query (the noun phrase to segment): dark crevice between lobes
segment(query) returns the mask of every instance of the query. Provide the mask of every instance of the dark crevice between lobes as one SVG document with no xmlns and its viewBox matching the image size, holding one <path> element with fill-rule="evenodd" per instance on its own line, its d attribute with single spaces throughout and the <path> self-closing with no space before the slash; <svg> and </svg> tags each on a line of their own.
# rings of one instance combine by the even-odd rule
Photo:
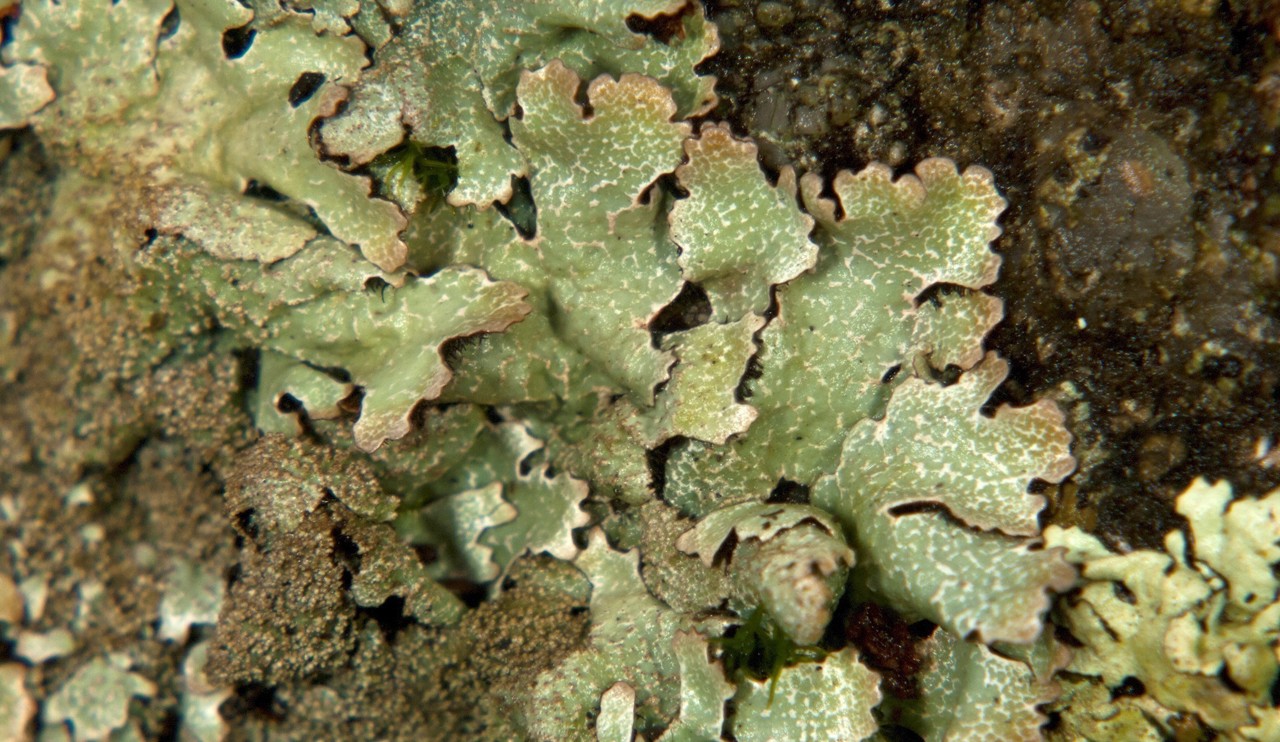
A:
<svg viewBox="0 0 1280 742">
<path fill-rule="evenodd" d="M 280 203 L 288 200 L 287 196 L 276 190 L 269 185 L 255 179 L 250 179 L 242 190 L 242 194 L 246 196 L 274 203 Z"/>
<path fill-rule="evenodd" d="M 653 346 L 660 347 L 662 338 L 669 334 L 688 330 L 707 323 L 711 317 L 712 309 L 707 293 L 698 284 L 686 281 L 674 299 L 657 313 L 649 323 L 649 329 Z"/>
<path fill-rule="evenodd" d="M 300 74 L 289 91 L 288 100 L 292 108 L 297 108 L 310 99 L 325 81 L 326 77 L 323 73 L 312 71 L 307 71 Z"/>
<path fill-rule="evenodd" d="M 670 14 L 661 14 L 650 17 L 645 17 L 637 14 L 629 16 L 626 20 L 627 28 L 634 33 L 650 37 L 664 45 L 669 46 L 675 41 L 685 38 L 684 27 L 684 18 L 693 12 L 695 4 L 690 2 L 683 5 L 677 12 Z"/>
<path fill-rule="evenodd" d="M 780 478 L 770 494 L 766 502 L 774 504 L 796 504 L 807 505 L 810 501 L 810 487 L 806 485 L 784 478 Z"/>
<path fill-rule="evenodd" d="M 756 349 L 748 358 L 743 372 L 734 391 L 735 401 L 740 404 L 747 404 L 749 399 L 752 395 L 751 382 L 762 378 L 764 371 L 763 366 L 759 359 L 760 353 L 763 347 L 763 334 L 772 319 L 769 315 L 771 311 L 776 318 L 777 299 L 775 287 L 771 287 L 770 294 L 770 307 L 766 311 L 766 322 L 752 335 L 752 341 Z"/>
<path fill-rule="evenodd" d="M 357 613 L 371 618 L 378 626 L 387 644 L 394 645 L 399 633 L 415 622 L 404 610 L 405 602 L 403 597 L 396 595 L 391 595 L 382 604 L 371 608 L 357 607 Z"/>
<path fill-rule="evenodd" d="M 228 60 L 235 60 L 244 56 L 251 48 L 257 32 L 247 24 L 243 26 L 229 29 L 223 32 L 221 42 L 224 55 Z"/>
<path fill-rule="evenodd" d="M 653 449 L 646 451 L 646 462 L 650 475 L 651 487 L 656 497 L 662 498 L 665 490 L 666 478 L 666 464 L 672 452 L 679 446 L 690 440 L 683 436 L 674 436 Z"/>
<path fill-rule="evenodd" d="M 529 241 L 534 239 L 537 234 L 537 208 L 532 197 L 530 180 L 526 177 L 512 177 L 512 197 L 505 203 L 495 201 L 494 205 L 500 214 L 510 222 L 522 239 Z"/>
<path fill-rule="evenodd" d="M 162 42 L 170 38 L 176 34 L 180 27 L 181 21 L 180 10 L 175 4 L 166 14 L 161 22 L 157 39 L 158 42 Z"/>
</svg>

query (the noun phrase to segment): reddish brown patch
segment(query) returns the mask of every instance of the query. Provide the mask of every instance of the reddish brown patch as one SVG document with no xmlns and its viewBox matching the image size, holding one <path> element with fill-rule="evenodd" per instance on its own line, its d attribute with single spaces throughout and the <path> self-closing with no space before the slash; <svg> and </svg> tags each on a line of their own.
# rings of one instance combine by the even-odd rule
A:
<svg viewBox="0 0 1280 742">
<path fill-rule="evenodd" d="M 885 688 L 895 696 L 906 699 L 917 698 L 920 692 L 915 675 L 922 667 L 922 657 L 915 647 L 919 639 L 912 633 L 909 625 L 893 609 L 873 603 L 861 603 L 851 614 L 846 624 L 846 635 L 850 643 L 858 647 L 865 662 L 881 674 Z"/>
</svg>

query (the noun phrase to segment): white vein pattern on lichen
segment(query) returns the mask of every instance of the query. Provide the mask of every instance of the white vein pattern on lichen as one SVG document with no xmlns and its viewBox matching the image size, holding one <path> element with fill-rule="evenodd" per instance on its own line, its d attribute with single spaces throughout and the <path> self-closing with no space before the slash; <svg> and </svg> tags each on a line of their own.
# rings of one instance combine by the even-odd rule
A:
<svg viewBox="0 0 1280 742">
<path fill-rule="evenodd" d="M 590 630 L 583 645 L 540 672 L 513 699 L 517 721 L 536 739 L 683 739 L 869 738 L 890 717 L 930 738 L 1035 738 L 1054 689 L 1036 652 L 1050 593 L 1068 588 L 1075 574 L 1057 550 L 1039 550 L 1033 478 L 1059 482 L 1074 466 L 1061 416 L 1050 402 L 980 413 L 1007 368 L 981 345 L 1003 308 L 980 290 L 994 281 L 1000 260 L 989 248 L 1003 204 L 987 171 L 932 158 L 898 179 L 880 164 L 824 182 L 783 169 L 772 184 L 759 167 L 755 145 L 712 123 L 696 132 L 686 119 L 713 105 L 712 81 L 693 70 L 717 45 L 700 7 L 677 0 L 504 4 L 475 0 L 393 5 L 371 20 L 364 3 L 318 3 L 306 13 L 267 3 L 69 0 L 25 3 L 0 70 L 0 125 L 27 124 L 66 159 L 71 184 L 113 189 L 123 207 L 86 206 L 112 230 L 121 259 L 141 280 L 124 305 L 152 315 L 166 343 L 205 337 L 209 353 L 254 352 L 258 371 L 247 404 L 263 432 L 322 441 L 323 447 L 263 443 L 227 486 L 231 512 L 251 512 L 268 540 L 334 517 L 361 561 L 346 589 L 355 604 L 372 609 L 397 596 L 413 620 L 449 631 L 468 610 L 442 585 L 464 579 L 502 595 L 505 575 L 531 554 L 571 563 L 589 581 Z M 886 701 L 876 672 L 828 626 L 841 599 L 885 603 L 908 619 L 936 622 L 918 698 Z M 175 571 L 166 637 L 208 618 L 212 590 L 187 566 Z M 757 628 L 780 650 L 765 673 L 729 656 Z M 427 158 L 448 180 L 443 195 L 414 181 Z M 128 673 L 98 658 L 66 685 L 80 693 L 82 674 Z M 45 719 L 76 721 L 57 695 L 45 702 Z M 667 26 L 665 41 L 630 29 L 635 20 Z M 707 300 L 701 312 L 680 304 L 697 287 Z M 124 700 L 112 699 L 110 725 L 121 726 Z M 424 566 L 402 540 L 436 553 Z M 235 28 L 246 48 L 227 50 L 225 33 Z M 777 493 L 807 493 L 808 504 L 774 500 Z M 664 326 L 665 311 L 692 315 Z"/>
<path fill-rule="evenodd" d="M 355 79 L 366 62 L 358 39 L 317 36 L 300 15 L 255 33 L 252 46 L 236 59 L 225 58 L 223 32 L 249 23 L 254 14 L 236 3 L 152 0 L 123 7 L 101 0 L 79 2 L 25 4 L 14 39 L 4 50 L 5 62 L 41 66 L 53 81 L 57 98 L 25 117 L 46 144 L 65 156 L 65 163 L 103 181 L 99 187 L 119 194 L 122 221 L 138 232 L 148 228 L 187 235 L 216 256 L 273 261 L 297 252 L 317 232 L 305 217 L 309 206 L 335 236 L 360 246 L 370 260 L 391 270 L 403 261 L 404 246 L 397 235 L 404 218 L 392 203 L 368 198 L 369 180 L 342 172 L 318 159 L 308 143 L 308 128 L 315 117 L 332 112 L 343 96 L 341 82 Z M 302 213 L 291 212 L 266 201 L 241 196 L 250 182 L 271 188 L 303 205 Z M 322 75 L 323 83 L 310 98 L 292 106 L 288 94 L 305 72 Z M 161 39 L 162 22 L 175 8 L 183 20 L 172 35 Z"/>
</svg>

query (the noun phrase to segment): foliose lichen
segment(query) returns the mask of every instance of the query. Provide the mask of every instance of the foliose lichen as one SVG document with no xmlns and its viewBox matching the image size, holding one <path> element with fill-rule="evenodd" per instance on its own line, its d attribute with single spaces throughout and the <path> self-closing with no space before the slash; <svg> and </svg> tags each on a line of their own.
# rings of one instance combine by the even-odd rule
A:
<svg viewBox="0 0 1280 742">
<path fill-rule="evenodd" d="M 218 629 L 194 657 L 181 702 L 202 736 L 224 733 L 208 709 L 232 683 L 282 687 L 300 724 L 322 708 L 326 677 L 391 663 L 392 647 L 370 612 L 415 626 L 429 666 L 412 680 L 427 687 L 487 632 L 514 634 L 484 608 L 533 583 L 550 613 L 525 605 L 508 619 L 542 628 L 567 605 L 585 619 L 495 646 L 484 661 L 544 639 L 557 648 L 521 682 L 483 691 L 501 703 L 494 720 L 476 720 L 476 702 L 429 730 L 440 735 L 522 734 L 538 739 L 871 738 L 881 725 L 902 724 L 931 739 L 1036 738 L 1058 656 L 1042 632 L 1051 594 L 1071 586 L 1075 574 L 1060 550 L 1042 549 L 1032 480 L 1060 481 L 1074 466 L 1061 416 L 1051 403 L 982 412 L 1007 367 L 981 344 L 1003 310 L 983 289 L 995 280 L 1000 260 L 990 249 L 1004 203 L 986 170 L 931 158 L 900 178 L 882 164 L 833 178 L 761 171 L 755 146 L 719 125 L 689 123 L 714 105 L 713 82 L 694 69 L 717 45 L 699 5 L 683 1 L 250 4 L 226 0 L 25 2 L 0 66 L 0 125 L 30 125 L 62 164 L 55 204 L 67 228 L 111 245 L 125 281 L 107 300 L 136 330 L 121 378 L 157 381 L 175 358 L 248 362 L 244 405 L 263 435 L 223 466 L 225 513 L 240 539 L 240 570 L 222 598 Z M 886 603 L 928 635 L 916 697 L 887 698 L 876 671 L 832 623 L 843 601 Z M 93 659 L 44 705 L 43 719 L 105 733 L 126 723 L 128 692 L 151 692 L 124 667 Z M 209 613 L 188 566 L 175 571 L 163 631 L 173 641 Z M 726 656 L 752 619 L 791 649 L 764 671 Z M 126 678 L 97 722 L 66 711 L 65 693 L 94 693 L 87 676 Z M 428 150 L 448 164 L 447 190 L 418 181 Z M 381 736 L 385 730 L 343 705 L 350 728 Z M 502 677 L 477 659 L 465 679 Z M 350 682 L 348 701 L 370 691 Z"/>
<path fill-rule="evenodd" d="M 1082 643 L 1066 669 L 1077 676 L 1063 707 L 1068 731 L 1097 740 L 1156 738 L 1172 733 L 1175 717 L 1191 715 L 1230 740 L 1271 740 L 1280 735 L 1280 715 L 1272 699 L 1280 671 L 1280 597 L 1280 489 L 1262 497 L 1234 499 L 1231 484 L 1197 479 L 1177 499 L 1177 512 L 1187 520 L 1188 531 L 1173 530 L 1165 535 L 1165 552 L 1145 549 L 1115 554 L 1094 537 L 1075 528 L 1048 528 L 1046 542 L 1067 549 L 1067 559 L 1081 567 L 1083 586 L 1058 607 L 1061 623 Z M 1135 692 L 1114 692 L 1126 685 Z"/>
</svg>

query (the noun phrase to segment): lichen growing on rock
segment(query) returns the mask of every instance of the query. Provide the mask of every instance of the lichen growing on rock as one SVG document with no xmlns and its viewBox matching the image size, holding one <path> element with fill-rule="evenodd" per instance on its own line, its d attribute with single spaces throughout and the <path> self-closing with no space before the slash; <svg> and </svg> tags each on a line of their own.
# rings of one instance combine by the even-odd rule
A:
<svg viewBox="0 0 1280 742">
<path fill-rule="evenodd" d="M 1095 538 L 1075 528 L 1049 527 L 1046 542 L 1067 549 L 1067 559 L 1081 567 L 1084 585 L 1059 606 L 1062 623 L 1084 646 L 1075 651 L 1068 670 L 1085 678 L 1085 683 L 1072 688 L 1071 704 L 1064 704 L 1067 729 L 1096 740 L 1133 739 L 1140 733 L 1152 738 L 1171 732 L 1175 716 L 1194 715 L 1229 740 L 1270 740 L 1280 731 L 1280 716 L 1273 704 L 1273 689 L 1280 675 L 1280 583 L 1275 569 L 1280 565 L 1280 489 L 1263 497 L 1234 499 L 1231 484 L 1196 479 L 1177 500 L 1177 512 L 1187 519 L 1190 533 L 1174 530 L 1165 535 L 1166 552 L 1143 549 L 1116 555 Z M 1114 689 L 1137 682 L 1143 690 L 1140 694 L 1116 693 Z M 1109 688 L 1110 694 L 1095 695 L 1089 684 Z"/>
<path fill-rule="evenodd" d="M 231 723 L 304 738 L 333 713 L 352 735 L 647 739 L 872 737 L 882 723 L 900 723 L 928 736 L 983 735 L 1000 723 L 1033 737 L 1053 688 L 1037 653 L 1050 597 L 1074 579 L 1060 551 L 1040 549 L 1034 479 L 1059 482 L 1074 466 L 1061 417 L 1050 402 L 981 414 L 1007 367 L 981 347 L 1002 306 L 984 292 L 1000 263 L 990 247 L 1004 203 L 986 170 L 931 158 L 899 178 L 882 164 L 823 178 L 761 171 L 755 146 L 716 124 L 691 125 L 713 103 L 712 81 L 695 73 L 717 39 L 698 5 L 682 2 L 526 3 L 513 10 L 483 2 L 327 6 L 249 10 L 229 0 L 26 3 L 5 52 L 0 88 L 18 103 L 4 113 L 65 159 L 53 226 L 91 241 L 122 279 L 99 293 L 126 325 L 123 380 L 162 385 L 175 361 L 239 367 L 222 402 L 242 410 L 222 438 L 199 426 L 156 427 L 150 407 L 107 464 L 150 435 L 225 442 L 214 464 L 240 555 L 209 638 L 201 693 L 235 685 L 282 699 L 278 718 L 243 713 Z M 850 599 L 887 604 L 911 621 L 933 622 L 917 697 L 884 702 L 878 675 L 832 621 Z M 213 609 L 179 606 L 189 570 L 171 574 L 162 637 L 176 643 Z M 407 712 L 399 730 L 367 705 L 390 684 L 389 667 L 406 677 L 391 705 L 412 710 L 411 691 L 440 705 Z M 172 680 L 164 692 L 202 707 L 201 728 L 223 733 L 191 689 Z M 427 157 L 439 157 L 447 182 L 411 187 Z M 79 656 L 60 669 L 76 678 L 100 668 Z M 41 698 L 48 722 L 64 719 L 57 696 Z M 75 254 L 69 238 L 41 245 Z M 111 699 L 113 729 L 127 722 Z"/>
</svg>

